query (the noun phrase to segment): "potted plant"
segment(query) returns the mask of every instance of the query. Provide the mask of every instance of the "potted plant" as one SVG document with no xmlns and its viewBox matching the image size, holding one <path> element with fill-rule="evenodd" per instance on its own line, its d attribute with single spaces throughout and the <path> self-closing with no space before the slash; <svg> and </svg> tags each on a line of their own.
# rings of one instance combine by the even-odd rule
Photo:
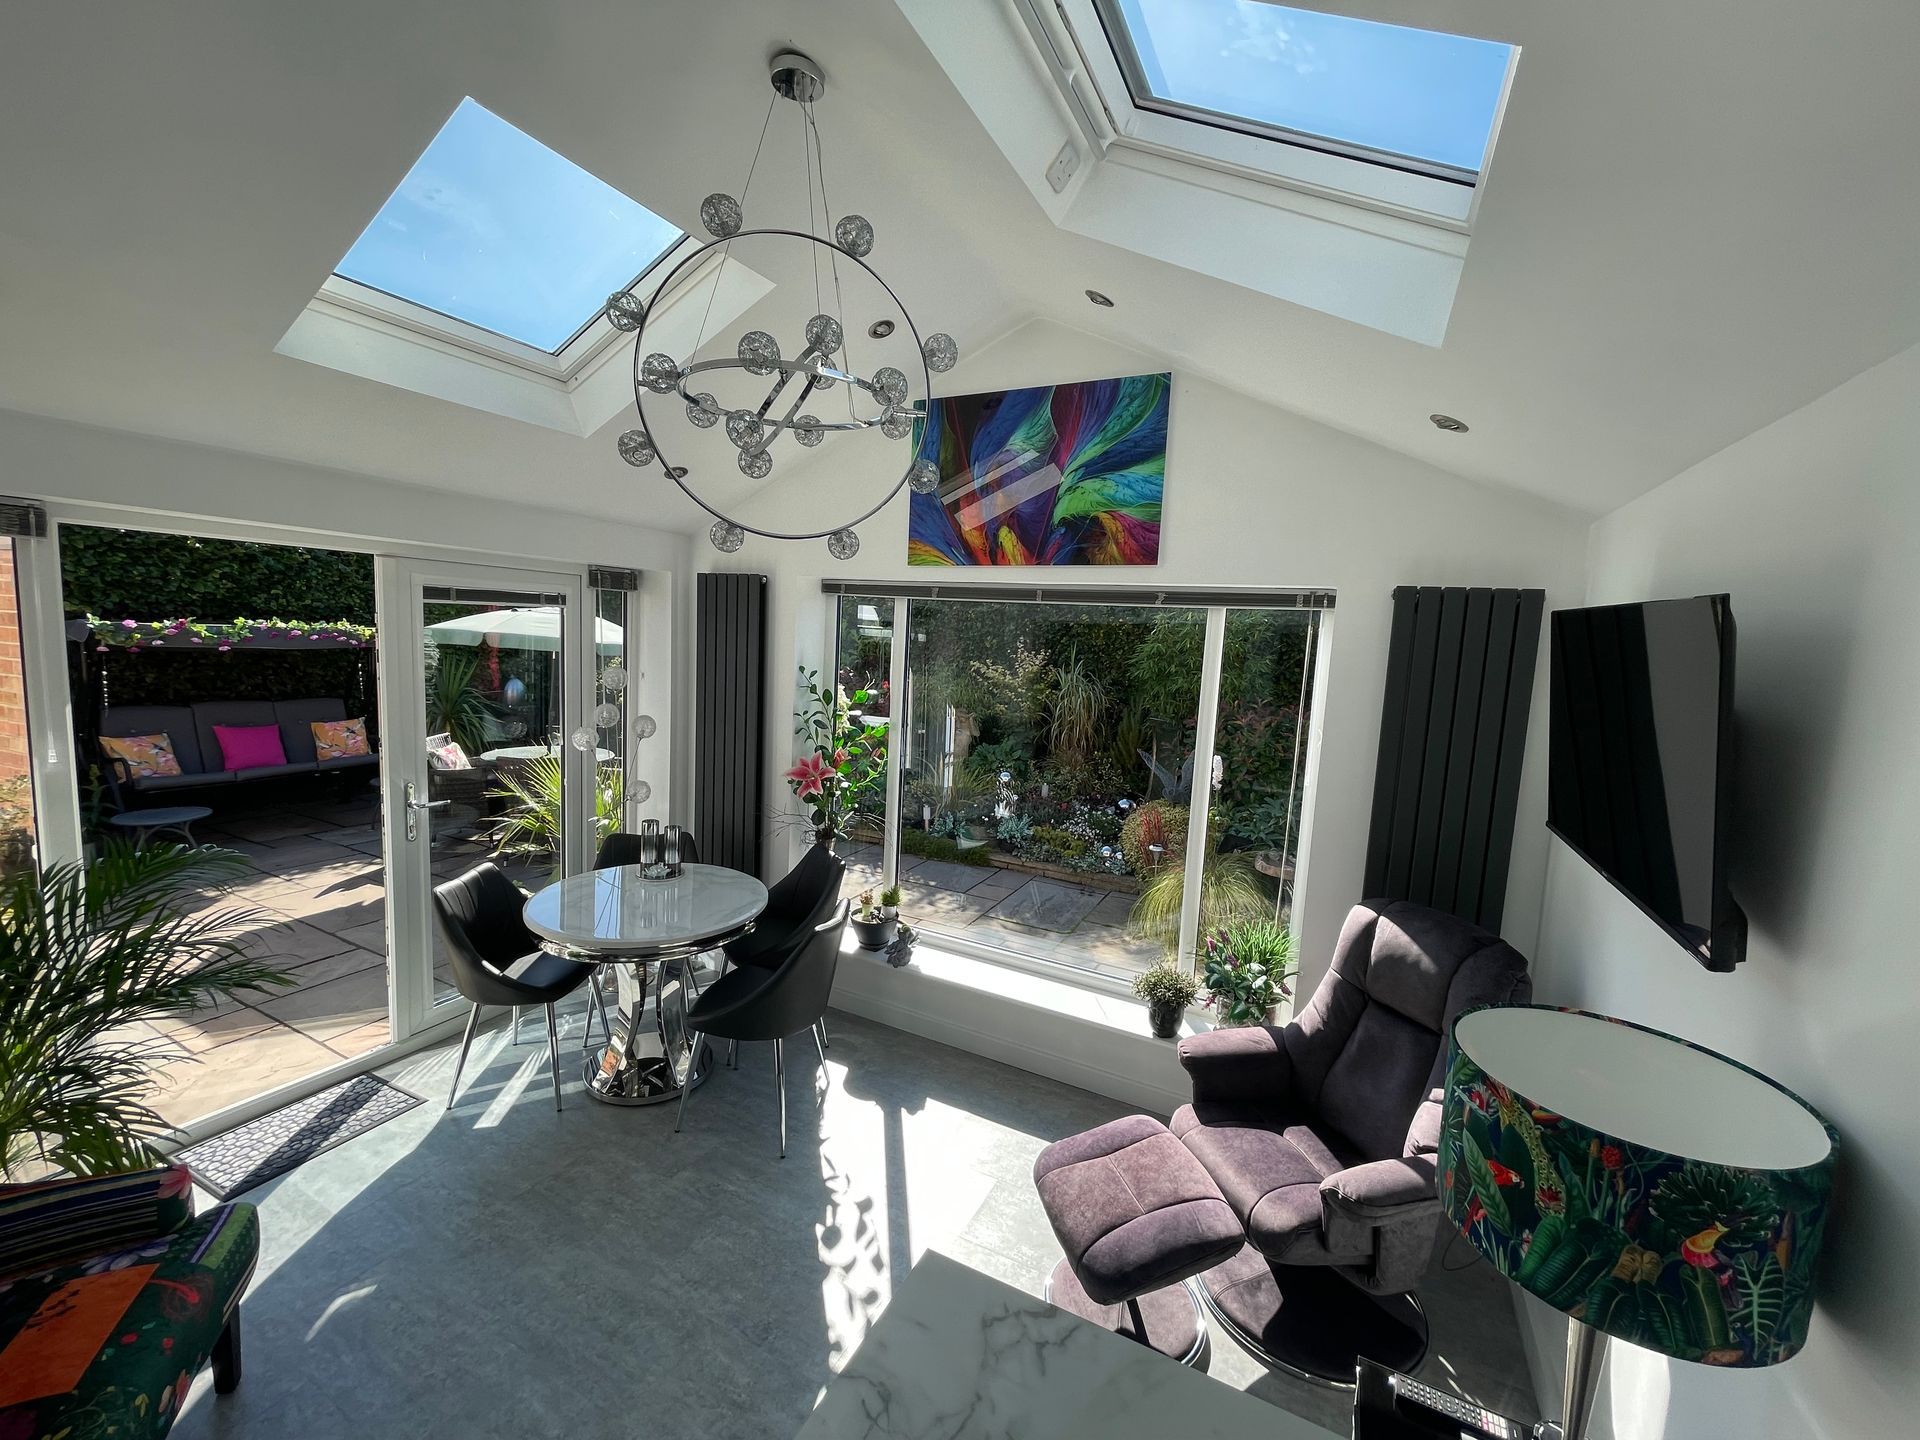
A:
<svg viewBox="0 0 1920 1440">
<path fill-rule="evenodd" d="M 885 948 L 894 938 L 899 925 L 897 919 L 884 916 L 875 902 L 873 890 L 866 890 L 860 894 L 851 922 L 862 948 L 873 950 Z"/>
<path fill-rule="evenodd" d="M 1151 1034 L 1156 1038 L 1171 1039 L 1176 1037 L 1183 1014 L 1197 996 L 1200 984 L 1192 974 L 1169 961 L 1163 961 L 1139 975 L 1133 983 L 1134 994 L 1147 1002 Z"/>
<path fill-rule="evenodd" d="M 899 884 L 893 884 L 882 889 L 879 896 L 880 912 L 883 918 L 898 920 L 899 906 L 902 894 Z"/>
<path fill-rule="evenodd" d="M 152 1165 L 172 1128 L 142 1100 L 157 1068 L 191 1057 L 138 1022 L 181 1018 L 245 990 L 292 983 L 287 973 L 248 953 L 248 932 L 264 912 L 234 907 L 190 908 L 209 887 L 229 883 L 251 870 L 245 858 L 231 852 L 166 845 L 136 852 L 125 842 L 108 842 L 92 866 L 69 861 L 15 874 L 0 890 L 0 1178 L 29 1181 L 56 1167 L 84 1177 Z"/>
<path fill-rule="evenodd" d="M 1223 1026 L 1243 1026 L 1270 1022 L 1278 1002 L 1292 993 L 1288 983 L 1295 975 L 1290 931 L 1267 919 L 1238 919 L 1210 934 L 1206 940 L 1202 967 L 1208 1007 L 1214 1010 Z"/>
<path fill-rule="evenodd" d="M 863 689 L 843 699 L 835 689 L 820 683 L 816 671 L 800 669 L 800 687 L 805 699 L 795 713 L 795 731 L 803 750 L 784 777 L 795 797 L 808 806 L 808 821 L 815 843 L 831 848 L 856 821 L 873 818 L 884 805 L 888 726 L 870 723 L 857 708 L 871 700 L 872 693 Z"/>
</svg>

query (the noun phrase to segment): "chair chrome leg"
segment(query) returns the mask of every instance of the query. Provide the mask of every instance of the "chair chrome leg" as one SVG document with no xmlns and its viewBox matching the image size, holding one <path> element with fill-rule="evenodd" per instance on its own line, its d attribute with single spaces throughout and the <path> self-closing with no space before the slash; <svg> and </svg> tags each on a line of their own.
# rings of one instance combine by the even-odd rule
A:
<svg viewBox="0 0 1920 1440">
<path fill-rule="evenodd" d="M 521 1016 L 522 1011 L 520 1006 L 516 1005 L 512 1007 L 511 1045 L 517 1046 L 520 1042 Z"/>
<path fill-rule="evenodd" d="M 812 1032 L 812 1036 L 815 1040 L 821 1068 L 824 1073 L 826 1069 L 826 1060 L 824 1040 L 820 1027 L 817 1023 Z"/>
<path fill-rule="evenodd" d="M 822 1050 L 830 1047 L 823 1016 L 816 1021 L 815 1029 Z"/>
<path fill-rule="evenodd" d="M 731 1040 L 729 1044 L 729 1058 L 728 1062 L 729 1068 L 738 1069 L 738 1040 Z"/>
<path fill-rule="evenodd" d="M 780 1144 L 780 1158 L 784 1159 L 786 1155 L 787 1132 L 786 1095 L 784 1080 L 783 1040 L 776 1038 L 773 1043 L 776 1078 L 776 1084 L 779 1100 Z"/>
<path fill-rule="evenodd" d="M 551 1078 L 557 1112 L 562 1110 L 561 1083 L 555 1005 L 550 1001 L 545 1007 L 549 1045 Z"/>
<path fill-rule="evenodd" d="M 688 1081 L 682 1088 L 679 1103 L 676 1109 L 676 1119 L 673 1133 L 679 1133 L 689 1098 L 694 1087 L 692 1081 L 692 1068 L 690 1065 Z M 699 1032 L 691 1032 L 692 1054 L 697 1059 L 703 1039 Z"/>
<path fill-rule="evenodd" d="M 450 1111 L 457 1094 L 458 1084 L 481 1014 L 481 1006 L 476 1003 L 471 1006 L 469 1018 L 465 1030 L 447 1102 L 446 1109 Z"/>
</svg>

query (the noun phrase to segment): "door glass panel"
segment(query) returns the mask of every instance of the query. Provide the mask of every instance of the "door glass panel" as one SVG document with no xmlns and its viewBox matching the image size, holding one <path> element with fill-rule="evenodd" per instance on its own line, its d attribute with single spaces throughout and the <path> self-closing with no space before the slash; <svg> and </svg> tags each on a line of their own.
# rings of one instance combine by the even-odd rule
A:
<svg viewBox="0 0 1920 1440">
<path fill-rule="evenodd" d="M 629 639 L 634 597 L 628 592 L 599 588 L 592 593 L 597 611 L 592 709 L 588 724 L 598 740 L 591 843 L 595 849 L 607 834 L 628 827 L 626 817 L 629 802 L 636 806 L 650 798 L 651 790 L 633 786 L 631 795 L 626 776 L 626 758 L 629 746 L 628 699 L 636 676 L 629 659 Z"/>
<path fill-rule="evenodd" d="M 411 812 L 421 839 L 430 845 L 433 884 L 459 875 L 481 860 L 493 860 L 525 889 L 538 889 L 563 873 L 567 733 L 563 725 L 563 636 L 565 608 L 553 595 L 500 591 L 475 592 L 429 589 L 421 601 L 428 806 Z M 434 1005 L 457 999 L 436 926 L 432 931 Z"/>
<path fill-rule="evenodd" d="M 36 845 L 35 807 L 30 766 L 30 746 L 22 642 L 15 575 L 13 537 L 0 537 L 0 883 L 35 865 Z"/>
</svg>

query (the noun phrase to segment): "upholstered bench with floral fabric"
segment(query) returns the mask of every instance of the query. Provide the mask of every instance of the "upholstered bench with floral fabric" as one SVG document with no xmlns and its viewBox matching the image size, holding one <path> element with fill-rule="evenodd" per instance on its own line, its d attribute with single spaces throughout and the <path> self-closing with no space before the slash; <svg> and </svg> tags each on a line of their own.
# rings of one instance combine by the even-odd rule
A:
<svg viewBox="0 0 1920 1440">
<path fill-rule="evenodd" d="M 230 1393 L 240 1377 L 239 1302 L 258 1256 L 258 1222 L 252 1205 L 231 1202 L 194 1218 L 191 1178 L 185 1167 L 174 1166 L 120 1175 L 0 1187 L 0 1440 L 150 1440 L 170 1430 L 195 1374 L 211 1356 L 217 1392 Z"/>
</svg>

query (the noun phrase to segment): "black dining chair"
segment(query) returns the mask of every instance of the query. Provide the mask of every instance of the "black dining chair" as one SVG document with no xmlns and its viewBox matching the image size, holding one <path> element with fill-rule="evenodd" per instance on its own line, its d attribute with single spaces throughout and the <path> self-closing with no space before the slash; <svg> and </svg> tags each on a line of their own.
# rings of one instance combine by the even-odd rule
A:
<svg viewBox="0 0 1920 1440">
<path fill-rule="evenodd" d="M 750 932 L 723 947 L 723 954 L 733 965 L 766 969 L 775 968 L 799 941 L 828 917 L 839 900 L 846 870 L 845 861 L 823 846 L 813 845 L 789 873 L 769 889 L 767 904 Z M 823 1050 L 829 1043 L 823 1018 L 816 1025 L 817 1038 Z"/>
<path fill-rule="evenodd" d="M 616 831 L 605 836 L 598 846 L 592 868 L 596 870 L 640 864 L 640 837 L 637 833 Z M 692 832 L 683 828 L 680 835 L 680 861 L 684 864 L 700 864 L 697 844 Z"/>
<path fill-rule="evenodd" d="M 824 1047 L 817 1026 L 828 1004 L 851 904 L 843 900 L 827 920 L 807 933 L 770 972 L 758 966 L 735 969 L 712 984 L 688 1012 L 687 1021 L 693 1055 L 697 1058 L 706 1039 L 772 1040 L 779 1102 L 781 1159 L 786 1155 L 786 1099 L 784 1079 L 784 1039 L 811 1029 L 825 1065 Z M 674 1130 L 679 1133 L 693 1086 L 691 1074 L 681 1094 Z"/>
<path fill-rule="evenodd" d="M 472 1005 L 446 1107 L 451 1109 L 468 1053 L 485 1005 L 513 1007 L 513 1043 L 519 1043 L 519 1007 L 536 1004 L 545 1007 L 556 1111 L 562 1108 L 555 1003 L 588 982 L 598 966 L 544 952 L 523 919 L 524 894 L 498 866 L 489 860 L 434 888 L 434 918 L 447 953 L 455 987 Z M 590 991 L 611 1044 L 610 1027 L 598 985 Z"/>
</svg>

